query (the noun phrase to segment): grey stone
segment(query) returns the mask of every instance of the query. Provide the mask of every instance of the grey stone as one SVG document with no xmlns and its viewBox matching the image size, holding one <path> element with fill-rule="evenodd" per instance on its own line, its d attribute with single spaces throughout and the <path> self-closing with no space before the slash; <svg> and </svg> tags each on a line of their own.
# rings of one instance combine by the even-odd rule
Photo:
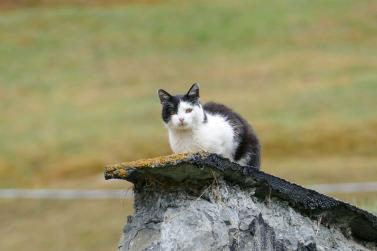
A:
<svg viewBox="0 0 377 251">
<path fill-rule="evenodd" d="M 192 155 L 183 160 L 159 164 L 154 162 L 150 169 L 118 166 L 107 170 L 106 178 L 124 178 L 134 183 L 135 213 L 127 219 L 119 245 L 119 250 L 188 250 L 192 251 L 201 250 L 316 250 L 377 250 L 376 237 L 377 230 L 375 216 L 355 207 L 256 170 L 247 170 L 218 156 Z"/>
<path fill-rule="evenodd" d="M 181 188 L 171 189 L 165 189 L 161 187 L 148 187 L 136 193 L 135 204 L 136 211 L 131 221 L 127 223 L 120 244 L 120 250 L 240 250 L 308 250 L 368 250 L 367 246 L 353 238 L 348 238 L 343 234 L 341 229 L 335 226 L 327 227 L 293 209 L 278 199 L 272 198 L 268 201 L 261 200 L 253 196 L 255 188 L 242 189 L 237 186 L 231 185 L 223 180 L 219 180 L 217 186 L 211 185 L 204 188 L 201 197 L 191 195 Z M 368 248 L 376 250 L 376 245 Z"/>
</svg>

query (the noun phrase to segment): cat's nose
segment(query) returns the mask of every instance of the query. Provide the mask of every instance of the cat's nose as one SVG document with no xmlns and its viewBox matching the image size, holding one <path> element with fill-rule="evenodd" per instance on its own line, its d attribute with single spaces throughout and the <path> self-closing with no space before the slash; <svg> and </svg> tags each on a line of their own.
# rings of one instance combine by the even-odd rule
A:
<svg viewBox="0 0 377 251">
<path fill-rule="evenodd" d="M 184 122 L 184 118 L 179 118 L 179 120 L 182 124 Z"/>
</svg>

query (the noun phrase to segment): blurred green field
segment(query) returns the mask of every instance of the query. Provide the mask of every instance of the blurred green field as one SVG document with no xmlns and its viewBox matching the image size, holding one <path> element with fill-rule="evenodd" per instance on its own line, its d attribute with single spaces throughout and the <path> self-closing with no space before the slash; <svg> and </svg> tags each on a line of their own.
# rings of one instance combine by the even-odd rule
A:
<svg viewBox="0 0 377 251">
<path fill-rule="evenodd" d="M 123 226 L 126 221 L 126 216 L 132 212 L 132 201 L 123 200 L 119 201 L 115 200 L 99 200 L 95 201 L 91 200 L 75 201 L 49 200 L 8 200 L 0 200 L 0 218 L 2 225 L 0 232 L 2 239 L 0 243 L 0 249 L 4 251 L 9 250 L 20 250 L 24 249 L 41 251 L 48 250 L 63 251 L 70 250 L 74 251 L 89 250 L 97 251 L 116 250 Z"/>
<path fill-rule="evenodd" d="M 260 135 L 264 147 L 263 156 L 265 163 L 262 168 L 276 174 L 280 174 L 280 160 L 302 161 L 301 169 L 306 170 L 306 159 L 335 158 L 330 167 L 326 162 L 316 167 L 317 175 L 327 179 L 325 170 L 336 168 L 346 160 L 357 158 L 362 160 L 349 167 L 350 171 L 375 168 L 377 148 L 377 72 L 377 37 L 374 32 L 377 6 L 375 1 L 274 1 L 217 1 L 165 2 L 153 5 L 141 5 L 97 7 L 22 8 L 4 12 L 0 15 L 0 110 L 0 185 L 4 187 L 17 185 L 24 186 L 38 186 L 61 179 L 89 176 L 101 172 L 105 163 L 124 161 L 170 153 L 165 129 L 160 118 L 160 107 L 155 90 L 162 87 L 173 92 L 184 92 L 194 80 L 201 83 L 203 101 L 215 100 L 231 106 L 245 116 L 254 126 Z M 311 179 L 299 180 L 300 174 L 292 172 L 284 177 L 297 182 L 311 183 Z M 354 180 L 344 169 L 341 175 L 334 177 L 334 182 Z M 368 171 L 357 179 L 376 180 L 377 172 Z"/>
<path fill-rule="evenodd" d="M 173 92 L 185 92 L 194 81 L 200 82 L 202 100 L 221 102 L 232 107 L 250 121 L 259 133 L 263 147 L 263 170 L 300 184 L 377 181 L 377 46 L 376 25 L 377 2 L 372 0 L 359 1 L 343 0 L 294 1 L 196 0 L 187 2 L 171 1 L 142 1 L 150 4 L 112 5 L 62 5 L 51 7 L 46 1 L 34 1 L 31 8 L 12 8 L 0 12 L 0 187 L 48 187 L 111 188 L 115 186 L 99 182 L 104 164 L 170 154 L 166 131 L 160 118 L 160 105 L 155 91 L 160 87 Z M 0 228 L 0 233 L 7 241 L 1 243 L 0 250 L 17 250 L 31 245 L 39 250 L 114 250 L 124 218 L 130 211 L 130 202 L 102 201 L 87 202 L 65 201 L 0 201 L 0 218 L 8 228 Z M 376 212 L 377 193 L 335 196 Z M 47 223 L 34 231 L 34 226 L 43 221 Z M 37 239 L 52 232 L 52 238 Z"/>
</svg>

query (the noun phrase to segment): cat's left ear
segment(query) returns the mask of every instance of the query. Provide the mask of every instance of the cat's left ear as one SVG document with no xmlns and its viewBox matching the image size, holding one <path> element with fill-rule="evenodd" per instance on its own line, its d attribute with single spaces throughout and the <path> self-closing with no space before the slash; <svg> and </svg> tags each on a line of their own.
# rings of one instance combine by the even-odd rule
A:
<svg viewBox="0 0 377 251">
<path fill-rule="evenodd" d="M 191 98 L 193 98 L 198 99 L 199 97 L 199 85 L 198 83 L 194 83 L 190 88 L 186 95 L 187 96 Z"/>
<path fill-rule="evenodd" d="M 172 96 L 169 93 L 162 89 L 159 89 L 158 92 L 157 91 L 161 104 L 163 104 L 167 102 L 171 99 Z"/>
</svg>

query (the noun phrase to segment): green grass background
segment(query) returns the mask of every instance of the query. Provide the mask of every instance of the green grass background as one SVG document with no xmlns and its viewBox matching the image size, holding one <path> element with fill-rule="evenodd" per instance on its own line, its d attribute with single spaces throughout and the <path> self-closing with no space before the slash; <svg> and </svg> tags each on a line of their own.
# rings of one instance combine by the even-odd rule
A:
<svg viewBox="0 0 377 251">
<path fill-rule="evenodd" d="M 170 153 L 166 131 L 160 118 L 160 105 L 155 92 L 159 87 L 175 93 L 185 92 L 194 81 L 200 82 L 202 101 L 218 101 L 232 107 L 251 122 L 260 136 L 263 147 L 262 169 L 268 172 L 300 184 L 376 181 L 377 177 L 377 47 L 376 24 L 377 3 L 373 1 L 332 0 L 306 1 L 291 0 L 283 1 L 224 1 L 195 0 L 186 2 L 174 1 L 148 1 L 144 3 L 121 4 L 77 5 L 42 1 L 29 2 L 33 7 L 17 6 L 0 11 L 0 187 L 126 187 L 130 185 L 107 185 L 97 180 L 105 164 L 157 156 Z M 355 196 L 335 195 L 374 211 L 377 194 L 372 193 Z M 39 202 L 17 202 L 7 201 L 3 210 L 10 212 L 18 205 L 33 210 Z M 77 250 L 87 250 L 90 238 L 77 238 Z M 73 224 L 75 218 L 69 206 L 55 212 L 67 215 Z M 113 228 L 113 235 L 118 237 L 123 222 L 117 222 L 118 226 Z M 15 250 L 22 241 L 15 241 L 5 247 Z M 98 203 L 98 213 L 106 210 L 106 203 Z M 60 202 L 48 202 L 52 209 L 60 206 Z M 109 239 L 107 249 L 114 249 L 114 243 Z M 117 214 L 119 219 L 126 214 L 123 210 Z M 113 209 L 110 202 L 107 209 L 110 215 Z M 78 208 L 79 202 L 66 203 Z M 42 250 L 43 243 L 37 243 L 38 250 Z M 25 224 L 26 218 L 15 216 Z M 58 247 L 62 250 L 72 245 Z M 29 216 L 38 221 L 39 217 Z"/>
</svg>

